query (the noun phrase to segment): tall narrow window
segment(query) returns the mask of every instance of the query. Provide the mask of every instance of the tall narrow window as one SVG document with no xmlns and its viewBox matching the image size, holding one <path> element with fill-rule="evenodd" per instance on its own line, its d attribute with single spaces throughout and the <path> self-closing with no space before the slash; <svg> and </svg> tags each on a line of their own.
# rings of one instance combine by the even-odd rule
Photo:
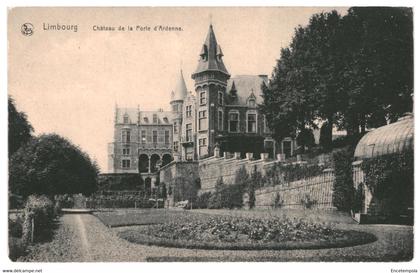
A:
<svg viewBox="0 0 420 273">
<path fill-rule="evenodd" d="M 199 93 L 201 94 L 200 95 L 199 99 L 200 105 L 205 105 L 206 103 L 206 93 L 207 92 L 203 91 Z"/>
<path fill-rule="evenodd" d="M 123 120 L 124 124 L 128 124 L 129 122 L 129 120 L 128 115 L 124 115 L 124 116 Z"/>
<path fill-rule="evenodd" d="M 141 132 L 141 143 L 144 144 L 145 144 L 147 140 L 146 137 L 146 132 L 147 131 L 143 130 Z"/>
<path fill-rule="evenodd" d="M 247 132 L 250 133 L 255 133 L 257 132 L 256 123 L 256 114 L 254 113 L 248 113 L 247 116 Z"/>
<path fill-rule="evenodd" d="M 192 140 L 192 124 L 186 124 L 186 140 L 187 142 L 191 142 Z"/>
<path fill-rule="evenodd" d="M 229 114 L 229 131 L 232 132 L 239 132 L 239 113 L 237 112 L 232 112 L 230 113 Z"/>
<path fill-rule="evenodd" d="M 199 154 L 202 155 L 206 155 L 207 153 L 207 139 L 205 138 L 200 138 L 199 141 Z"/>
<path fill-rule="evenodd" d="M 158 133 L 157 131 L 156 131 L 151 132 L 153 133 L 153 143 L 156 144 L 157 143 Z"/>
<path fill-rule="evenodd" d="M 192 115 L 192 105 L 188 105 L 187 107 L 186 105 L 186 117 L 191 117 Z"/>
<path fill-rule="evenodd" d="M 128 130 L 123 130 L 122 133 L 122 142 L 130 142 L 131 140 L 130 131 Z"/>
<path fill-rule="evenodd" d="M 174 120 L 173 126 L 173 130 L 174 134 L 177 134 L 178 132 L 178 123 L 175 121 Z"/>
<path fill-rule="evenodd" d="M 174 152 L 178 152 L 178 144 L 179 146 L 178 141 L 174 141 L 173 144 L 173 148 Z"/>
<path fill-rule="evenodd" d="M 169 144 L 169 138 L 170 134 L 169 136 L 169 131 L 167 130 L 165 130 L 164 140 L 165 144 Z"/>
<path fill-rule="evenodd" d="M 131 164 L 130 159 L 122 159 L 122 168 L 130 168 Z"/>
<path fill-rule="evenodd" d="M 156 124 L 158 123 L 158 119 L 157 114 L 153 114 L 153 123 Z"/>
<path fill-rule="evenodd" d="M 218 110 L 218 129 L 222 131 L 223 129 L 223 112 L 222 110 Z"/>
<path fill-rule="evenodd" d="M 223 92 L 219 91 L 218 94 L 218 103 L 219 105 L 223 105 Z"/>
<path fill-rule="evenodd" d="M 207 117 L 206 110 L 202 110 L 204 111 L 199 111 L 199 130 L 207 130 Z"/>
</svg>

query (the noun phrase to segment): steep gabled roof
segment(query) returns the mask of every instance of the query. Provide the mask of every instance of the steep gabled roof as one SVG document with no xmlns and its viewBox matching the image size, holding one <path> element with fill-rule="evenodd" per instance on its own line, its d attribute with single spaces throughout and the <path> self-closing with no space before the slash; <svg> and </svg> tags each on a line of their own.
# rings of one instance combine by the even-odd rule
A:
<svg viewBox="0 0 420 273">
<path fill-rule="evenodd" d="M 250 96 L 254 96 L 256 100 L 256 103 L 260 104 L 263 100 L 262 95 L 262 89 L 261 87 L 263 83 L 268 84 L 268 78 L 264 75 L 238 75 L 228 80 L 227 87 L 226 91 L 229 93 L 232 88 L 236 89 L 237 99 L 232 103 L 240 105 L 247 105 L 247 100 Z"/>
</svg>

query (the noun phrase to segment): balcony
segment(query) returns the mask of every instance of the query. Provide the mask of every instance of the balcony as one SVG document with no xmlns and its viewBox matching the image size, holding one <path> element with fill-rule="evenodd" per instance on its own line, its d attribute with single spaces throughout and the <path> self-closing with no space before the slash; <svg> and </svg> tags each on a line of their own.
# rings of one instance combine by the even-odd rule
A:
<svg viewBox="0 0 420 273">
<path fill-rule="evenodd" d="M 172 147 L 170 143 L 161 143 L 157 142 L 159 143 L 139 143 L 138 146 L 139 149 L 172 149 Z"/>
<path fill-rule="evenodd" d="M 193 146 L 194 143 L 193 138 L 192 136 L 187 138 L 186 136 L 182 136 L 181 139 L 181 144 L 184 146 Z"/>
</svg>

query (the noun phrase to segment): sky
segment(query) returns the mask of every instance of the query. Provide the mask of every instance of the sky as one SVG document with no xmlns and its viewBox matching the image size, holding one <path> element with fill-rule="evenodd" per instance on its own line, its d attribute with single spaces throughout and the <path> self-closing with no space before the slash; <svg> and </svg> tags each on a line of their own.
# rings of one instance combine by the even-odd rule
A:
<svg viewBox="0 0 420 273">
<path fill-rule="evenodd" d="M 279 7 L 257 8 L 121 8 L 10 8 L 8 15 L 8 93 L 14 98 L 18 110 L 25 112 L 37 135 L 44 133 L 56 133 L 68 139 L 78 146 L 97 162 L 102 172 L 107 172 L 107 146 L 113 139 L 114 107 L 138 107 L 142 110 L 169 109 L 170 93 L 174 89 L 181 67 L 184 74 L 188 90 L 193 91 L 192 73 L 196 67 L 200 51 L 211 21 L 218 42 L 224 54 L 224 62 L 231 76 L 249 74 L 257 75 L 265 74 L 270 76 L 280 54 L 280 48 L 288 46 L 298 25 L 306 25 L 312 14 L 335 9 L 344 16 L 348 8 L 308 7 L 291 8 Z M 43 30 L 55 24 L 66 25 L 77 25 L 77 31 Z M 182 31 L 153 31 L 154 27 L 159 25 L 182 28 Z M 32 24 L 34 32 L 29 36 L 22 35 L 21 28 L 24 23 Z M 93 31 L 94 26 L 115 27 L 116 31 Z M 150 27 L 151 31 L 135 31 L 137 26 Z M 125 27 L 125 31 L 117 31 L 119 26 Z M 132 26 L 134 30 L 128 31 L 127 26 Z"/>
</svg>

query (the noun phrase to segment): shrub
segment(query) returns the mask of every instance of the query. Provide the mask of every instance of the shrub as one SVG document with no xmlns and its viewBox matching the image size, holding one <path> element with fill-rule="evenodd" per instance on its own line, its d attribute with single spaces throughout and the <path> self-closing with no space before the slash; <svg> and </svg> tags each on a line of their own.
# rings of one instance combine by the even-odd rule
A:
<svg viewBox="0 0 420 273">
<path fill-rule="evenodd" d="M 304 151 L 306 150 L 306 147 L 309 148 L 313 147 L 315 144 L 315 139 L 312 130 L 308 128 L 305 128 L 301 130 L 296 139 L 298 146 L 302 146 Z"/>
<path fill-rule="evenodd" d="M 205 192 L 198 195 L 196 202 L 195 207 L 199 209 L 205 209 L 209 207 L 209 202 L 212 195 L 211 192 Z"/>
<path fill-rule="evenodd" d="M 261 185 L 263 182 L 263 177 L 260 171 L 258 171 L 256 166 L 254 166 L 254 169 L 250 177 L 247 182 L 247 191 L 249 199 L 249 208 L 254 208 L 255 206 L 256 199 L 255 192 L 256 187 L 261 187 Z"/>
<path fill-rule="evenodd" d="M 261 179 L 264 184 L 260 183 L 259 186 L 271 184 L 273 186 L 282 184 L 303 179 L 310 177 L 321 175 L 325 167 L 316 165 L 308 165 L 286 164 L 278 163 L 269 168 L 266 172 L 266 177 Z"/>
<path fill-rule="evenodd" d="M 272 206 L 274 208 L 281 208 L 283 206 L 284 200 L 282 200 L 279 192 L 275 192 L 277 193 L 275 194 L 273 199 Z"/>
<path fill-rule="evenodd" d="M 173 188 L 172 187 L 173 197 L 175 202 L 186 200 L 188 200 L 192 202 L 195 202 L 196 198 L 197 198 L 198 190 L 197 184 L 192 179 L 185 177 L 177 177 L 176 179 L 175 177 Z"/>
<path fill-rule="evenodd" d="M 221 194 L 222 200 L 222 207 L 231 209 L 236 208 L 241 208 L 243 205 L 243 195 L 245 191 L 244 185 L 242 184 L 231 184 L 225 186 Z"/>
<path fill-rule="evenodd" d="M 223 207 L 222 199 L 222 195 L 224 190 L 223 178 L 221 177 L 220 176 L 216 182 L 215 189 L 214 193 L 212 193 L 209 199 L 208 206 L 209 209 L 219 209 Z"/>
<path fill-rule="evenodd" d="M 22 238 L 24 242 L 29 242 L 31 237 L 32 228 L 32 220 L 34 224 L 34 239 L 42 239 L 50 236 L 52 229 L 53 225 L 53 221 L 55 217 L 54 212 L 54 204 L 48 197 L 44 196 L 40 196 L 30 195 L 27 200 L 24 211 L 23 233 Z"/>
<path fill-rule="evenodd" d="M 312 199 L 310 195 L 311 194 L 306 193 L 301 200 L 301 204 L 305 207 L 303 208 L 309 209 L 313 207 L 317 202 L 317 201 Z"/>
<path fill-rule="evenodd" d="M 335 178 L 333 186 L 333 204 L 338 210 L 343 211 L 349 212 L 352 206 L 354 193 L 353 179 L 352 168 L 353 154 L 353 150 L 349 148 L 340 150 L 333 152 L 333 158 L 335 173 Z"/>
<path fill-rule="evenodd" d="M 12 261 L 16 261 L 20 256 L 24 256 L 25 254 L 26 249 L 26 245 L 21 238 L 11 237 L 9 235 L 9 257 Z"/>
<path fill-rule="evenodd" d="M 60 207 L 63 208 L 73 208 L 74 204 L 74 200 L 73 196 L 68 194 L 63 194 L 65 195 L 58 195 L 54 196 L 54 199 L 56 203 L 59 203 Z"/>
<path fill-rule="evenodd" d="M 9 237 L 13 237 L 20 238 L 22 237 L 22 219 L 19 217 L 15 219 L 8 219 L 8 225 Z"/>
<path fill-rule="evenodd" d="M 87 154 L 83 152 L 76 146 L 66 139 L 55 134 L 50 134 L 32 138 L 28 143 L 17 150 L 10 158 L 9 171 L 9 186 L 12 193 L 26 197 L 32 194 L 44 194 L 50 196 L 57 194 L 72 193 L 77 193 L 92 194 L 96 189 L 96 183 L 98 172 L 98 167 L 91 160 Z"/>
</svg>

